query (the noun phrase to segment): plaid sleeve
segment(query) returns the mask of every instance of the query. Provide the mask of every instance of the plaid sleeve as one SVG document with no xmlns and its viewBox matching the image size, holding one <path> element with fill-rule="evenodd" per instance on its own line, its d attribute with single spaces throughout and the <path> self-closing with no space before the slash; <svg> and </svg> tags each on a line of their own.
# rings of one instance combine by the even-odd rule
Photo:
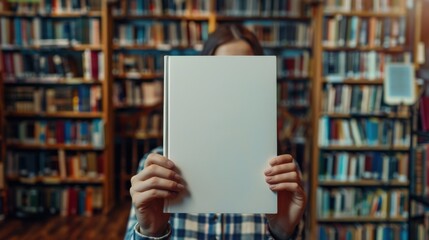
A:
<svg viewBox="0 0 429 240">
<path fill-rule="evenodd" d="M 134 228 L 137 224 L 137 220 L 134 206 L 131 206 L 130 212 L 128 220 L 127 227 L 124 239 L 127 240 L 132 240 L 137 239 L 136 235 L 137 236 L 138 236 Z M 138 168 L 137 173 L 143 170 L 145 161 L 150 153 L 155 153 L 160 154 L 164 153 L 162 147 L 157 147 L 150 152 L 144 155 L 144 157 L 140 160 Z M 142 238 L 138 238 L 139 240 L 140 239 Z"/>
</svg>

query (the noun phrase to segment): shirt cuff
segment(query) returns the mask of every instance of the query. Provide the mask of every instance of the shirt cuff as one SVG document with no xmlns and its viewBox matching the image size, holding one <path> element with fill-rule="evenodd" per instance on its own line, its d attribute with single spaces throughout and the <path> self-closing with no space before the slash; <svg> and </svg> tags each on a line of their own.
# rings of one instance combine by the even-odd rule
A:
<svg viewBox="0 0 429 240">
<path fill-rule="evenodd" d="M 139 227 L 137 222 L 136 225 L 134 227 L 134 239 L 137 240 L 158 240 L 169 239 L 169 238 L 171 234 L 171 228 L 169 224 L 168 226 L 167 233 L 160 237 L 155 237 L 147 236 L 142 234 L 138 231 Z"/>
</svg>

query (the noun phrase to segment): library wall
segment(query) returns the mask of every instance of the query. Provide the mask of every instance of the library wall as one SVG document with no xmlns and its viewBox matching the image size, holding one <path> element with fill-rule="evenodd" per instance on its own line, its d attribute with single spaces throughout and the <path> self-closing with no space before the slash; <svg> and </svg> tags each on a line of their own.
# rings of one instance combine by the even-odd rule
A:
<svg viewBox="0 0 429 240">
<path fill-rule="evenodd" d="M 427 219 L 423 206 L 415 206 L 411 199 L 426 201 L 427 189 L 426 173 L 427 147 L 415 131 L 429 129 L 425 110 L 429 104 L 425 89 L 416 109 L 385 105 L 383 86 L 386 64 L 393 62 L 412 63 L 425 80 L 428 63 L 416 64 L 416 45 L 419 40 L 429 47 L 429 37 L 424 24 L 429 17 L 418 13 L 418 8 L 429 9 L 429 1 L 409 0 L 341 0 L 307 1 L 295 0 L 233 1 L 219 0 L 153 1 L 41 0 L 39 4 L 10 3 L 5 0 L 0 0 L 0 94 L 3 98 L 0 110 L 0 219 L 9 214 L 22 217 L 51 214 L 70 215 L 91 215 L 109 210 L 116 202 L 129 199 L 129 180 L 136 170 L 139 160 L 152 148 L 162 145 L 163 57 L 167 55 L 198 55 L 210 33 L 219 25 L 236 23 L 244 25 L 258 37 L 266 54 L 277 56 L 278 142 L 279 154 L 290 153 L 295 156 L 303 171 L 304 184 L 310 200 L 305 218 L 308 239 L 341 239 L 345 235 L 357 238 L 388 239 L 393 235 L 405 240 L 415 232 L 424 237 L 425 224 L 412 222 L 411 214 L 421 215 L 418 219 Z M 414 26 L 422 26 L 418 35 Z"/>
</svg>

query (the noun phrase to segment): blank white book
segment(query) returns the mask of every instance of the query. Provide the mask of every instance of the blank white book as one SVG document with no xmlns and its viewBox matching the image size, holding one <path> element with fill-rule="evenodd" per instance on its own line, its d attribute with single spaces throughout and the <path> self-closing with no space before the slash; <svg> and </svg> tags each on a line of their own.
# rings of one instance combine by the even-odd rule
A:
<svg viewBox="0 0 429 240">
<path fill-rule="evenodd" d="M 164 89 L 164 155 L 176 164 L 185 180 L 188 191 L 171 200 L 165 202 L 164 211 L 172 213 L 277 213 L 277 195 L 269 189 L 265 180 L 264 171 L 269 165 L 268 161 L 277 155 L 276 108 L 276 58 L 272 56 L 165 56 Z"/>
</svg>

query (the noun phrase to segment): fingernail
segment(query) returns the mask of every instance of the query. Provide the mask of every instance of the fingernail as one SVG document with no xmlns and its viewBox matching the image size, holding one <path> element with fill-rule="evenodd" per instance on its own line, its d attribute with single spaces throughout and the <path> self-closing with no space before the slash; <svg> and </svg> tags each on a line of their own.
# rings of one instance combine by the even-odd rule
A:
<svg viewBox="0 0 429 240">
<path fill-rule="evenodd" d="M 174 163 L 172 161 L 168 161 L 167 164 L 168 167 L 170 168 L 174 167 Z"/>
<path fill-rule="evenodd" d="M 179 174 L 175 174 L 174 178 L 177 180 L 181 181 L 182 179 L 182 178 Z"/>
<path fill-rule="evenodd" d="M 181 190 L 185 189 L 184 185 L 180 184 L 179 185 L 178 183 L 177 188 Z"/>
<path fill-rule="evenodd" d="M 263 173 L 267 174 L 270 174 L 272 172 L 271 168 L 264 171 L 266 172 Z"/>
<path fill-rule="evenodd" d="M 272 177 L 266 177 L 266 181 L 269 182 L 272 180 Z"/>
<path fill-rule="evenodd" d="M 276 185 L 271 185 L 268 187 L 272 190 L 274 190 L 276 187 Z"/>
</svg>

